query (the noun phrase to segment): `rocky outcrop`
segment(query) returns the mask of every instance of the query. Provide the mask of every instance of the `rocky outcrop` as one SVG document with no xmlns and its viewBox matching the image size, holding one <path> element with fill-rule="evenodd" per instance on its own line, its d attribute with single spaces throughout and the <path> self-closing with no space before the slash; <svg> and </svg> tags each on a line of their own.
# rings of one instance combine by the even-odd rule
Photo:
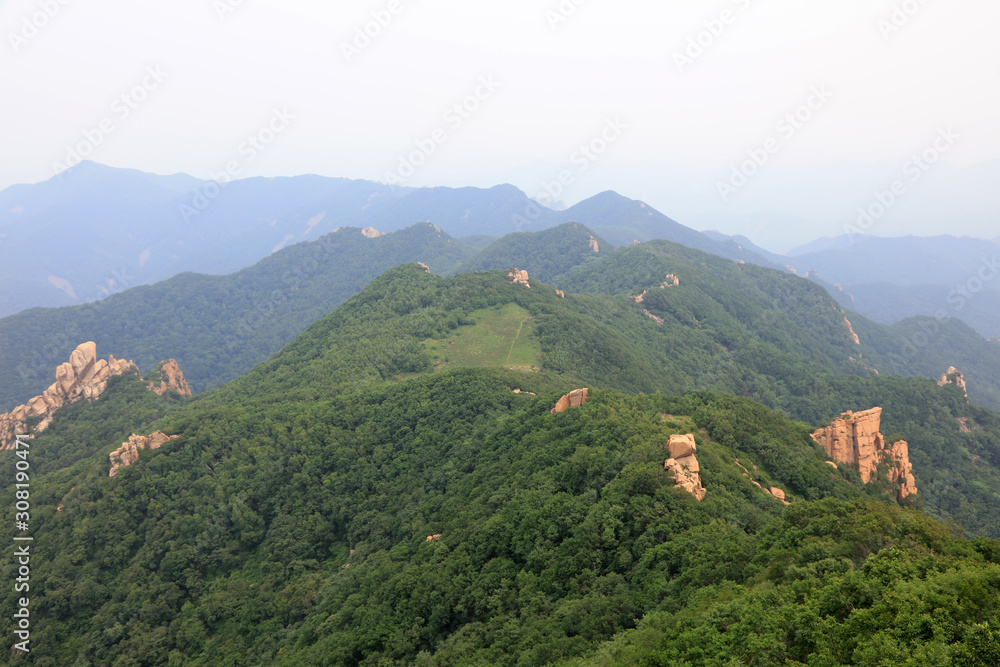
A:
<svg viewBox="0 0 1000 667">
<path fill-rule="evenodd" d="M 589 249 L 596 253 L 599 253 L 599 245 L 595 238 L 591 234 L 589 241 Z"/>
<path fill-rule="evenodd" d="M 153 450 L 157 449 L 170 440 L 178 438 L 180 436 L 167 436 L 159 430 L 148 436 L 131 435 L 128 441 L 122 444 L 120 448 L 112 452 L 109 456 L 111 465 L 109 477 L 115 477 L 119 469 L 129 466 L 138 461 L 141 451 L 145 449 Z"/>
<path fill-rule="evenodd" d="M 383 234 L 376 229 L 372 227 L 364 227 L 361 232 L 364 237 L 371 239 L 379 238 Z"/>
<path fill-rule="evenodd" d="M 785 505 L 789 505 L 790 503 L 786 498 L 784 491 L 776 487 L 772 487 L 765 490 L 776 499 L 780 501 Z"/>
<path fill-rule="evenodd" d="M 887 447 L 883 436 L 880 432 L 881 408 L 877 407 L 870 410 L 854 413 L 849 411 L 844 413 L 828 427 L 814 431 L 813 438 L 823 446 L 829 456 L 837 463 L 850 465 L 858 470 L 864 483 L 870 482 L 880 464 L 886 464 L 889 470 L 889 482 L 898 486 L 897 497 L 901 499 L 918 492 L 908 456 L 908 445 L 903 439 Z"/>
<path fill-rule="evenodd" d="M 426 273 L 430 274 L 431 272 L 430 267 L 422 262 L 417 262 L 418 265 L 424 269 L 425 273 Z"/>
<path fill-rule="evenodd" d="M 665 461 L 664 468 L 674 475 L 675 487 L 682 488 L 693 495 L 700 501 L 705 497 L 707 491 L 702 485 L 700 475 L 700 466 L 696 457 L 697 448 L 693 434 L 682 435 L 677 434 L 671 435 L 667 448 L 670 453 L 670 458 Z"/>
<path fill-rule="evenodd" d="M 858 336 L 854 331 L 851 323 L 845 313 L 843 321 L 848 330 L 850 336 L 856 345 L 861 345 L 860 340 Z"/>
<path fill-rule="evenodd" d="M 95 401 L 103 394 L 110 379 L 131 369 L 138 370 L 134 362 L 116 359 L 112 354 L 107 360 L 97 358 L 97 351 L 95 342 L 88 342 L 80 345 L 71 353 L 69 361 L 60 365 L 56 370 L 56 382 L 41 395 L 5 414 L 0 414 L 0 450 L 12 449 L 15 445 L 17 435 L 27 436 L 44 431 L 50 424 L 56 412 L 62 407 L 81 401 Z M 189 397 L 191 392 L 176 361 L 170 359 L 158 368 L 159 374 L 146 387 L 160 395 L 173 391 Z"/>
<path fill-rule="evenodd" d="M 561 290 L 555 290 L 556 295 L 561 298 L 565 298 L 565 292 Z"/>
<path fill-rule="evenodd" d="M 588 400 L 588 388 L 582 388 L 573 391 L 561 397 L 554 407 L 550 412 L 554 414 L 560 413 L 572 407 L 580 407 Z"/>
<path fill-rule="evenodd" d="M 675 287 L 679 286 L 679 278 L 673 274 L 667 274 L 665 277 L 665 281 L 660 285 L 659 289 L 666 289 L 670 287 Z M 634 297 L 635 302 L 640 304 L 644 302 L 646 296 L 650 290 L 646 289 L 641 294 Z"/>
<path fill-rule="evenodd" d="M 16 435 L 29 435 L 45 430 L 61 407 L 84 400 L 94 401 L 105 391 L 109 379 L 131 368 L 138 370 L 131 361 L 117 360 L 112 356 L 107 360 L 97 359 L 95 342 L 87 342 L 79 346 L 71 353 L 69 361 L 60 365 L 56 371 L 56 382 L 42 393 L 9 413 L 0 415 L 0 450 L 12 449 Z"/>
<path fill-rule="evenodd" d="M 161 397 L 169 392 L 174 392 L 189 398 L 192 394 L 190 388 L 176 360 L 170 359 L 160 364 L 149 376 L 150 381 L 147 385 L 148 389 Z"/>
<path fill-rule="evenodd" d="M 440 541 L 440 539 L 444 536 L 441 534 L 434 534 L 436 535 L 431 535 L 426 537 L 426 542 L 431 542 Z"/>
<path fill-rule="evenodd" d="M 968 394 L 966 382 L 962 373 L 953 366 L 951 366 L 941 377 L 938 382 L 938 385 L 943 387 L 949 384 L 953 384 L 959 387 L 963 392 L 967 400 L 968 398 Z"/>
<path fill-rule="evenodd" d="M 508 277 L 511 278 L 514 284 L 520 284 L 530 288 L 529 277 L 527 271 L 514 268 L 508 273 Z"/>
</svg>

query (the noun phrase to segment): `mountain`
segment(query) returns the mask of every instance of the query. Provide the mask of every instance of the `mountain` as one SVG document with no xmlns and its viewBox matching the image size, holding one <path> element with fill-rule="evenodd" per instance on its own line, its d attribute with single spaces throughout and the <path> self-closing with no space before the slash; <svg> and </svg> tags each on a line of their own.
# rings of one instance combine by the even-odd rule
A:
<svg viewBox="0 0 1000 667">
<path fill-rule="evenodd" d="M 301 243 L 282 249 L 249 268 L 225 277 L 185 273 L 155 285 L 135 287 L 92 304 L 54 309 L 34 309 L 0 320 L 0 375 L 7 379 L 0 388 L 0 403 L 5 411 L 41 392 L 52 382 L 51 371 L 82 341 L 95 341 L 99 348 L 134 360 L 142 369 L 149 369 L 163 358 L 158 351 L 170 349 L 197 394 L 233 379 L 274 354 L 315 320 L 350 297 L 383 272 L 402 263 L 422 261 L 440 272 L 452 269 L 475 252 L 426 222 L 394 233 L 373 238 L 356 228 L 345 228 L 313 242 Z"/>
<path fill-rule="evenodd" d="M 884 324 L 891 324 L 913 316 L 950 317 L 961 319 L 985 337 L 1000 336 L 1000 282 L 992 280 L 1000 271 L 999 247 L 995 241 L 952 236 L 883 238 L 870 236 L 846 236 L 820 239 L 790 251 L 786 258 L 743 243 L 740 237 L 729 237 L 716 233 L 706 233 L 713 238 L 737 240 L 751 251 L 766 258 L 774 266 L 783 266 L 820 284 L 843 306 Z"/>
<path fill-rule="evenodd" d="M 337 221 L 363 209 L 372 201 L 392 197 L 392 191 L 378 184 L 308 176 L 282 179 L 246 179 L 221 186 L 182 175 L 162 177 L 84 162 L 39 185 L 11 187 L 0 193 L 0 229 L 5 235 L 1 249 L 5 257 L 32 256 L 31 263 L 4 262 L 0 272 L 5 288 L 0 296 L 0 314 L 12 314 L 33 306 L 59 306 L 92 301 L 133 286 L 148 284 L 188 271 L 223 274 L 243 269 L 288 243 L 317 238 L 337 226 Z"/>
<path fill-rule="evenodd" d="M 844 285 L 884 282 L 902 286 L 912 286 L 933 284 L 946 286 L 965 285 L 984 265 L 988 272 L 1000 273 L 1000 265 L 993 270 L 1000 248 L 993 242 L 975 238 L 946 236 L 885 238 L 870 236 L 856 236 L 843 246 L 844 238 L 838 239 L 835 247 L 797 255 L 789 262 L 801 273 L 815 270 L 822 279 Z M 1000 288 L 987 282 L 991 290 Z"/>
<path fill-rule="evenodd" d="M 593 223 L 595 232 L 618 245 L 662 237 L 740 261 L 765 261 L 729 242 L 717 242 L 670 219 L 642 203 L 605 192 L 564 211 L 554 211 L 533 201 L 511 184 L 488 188 L 400 188 L 372 182 L 309 175 L 287 178 L 248 178 L 219 184 L 182 175 L 160 176 L 84 162 L 38 185 L 16 185 L 0 192 L 0 251 L 7 260 L 0 269 L 4 289 L 0 297 L 0 317 L 35 307 L 54 307 L 91 302 L 134 286 L 151 284 L 185 272 L 228 274 L 245 268 L 290 244 L 314 240 L 341 227 L 372 227 L 381 232 L 397 231 L 421 222 L 431 222 L 455 237 L 504 236 L 515 231 L 539 231 L 568 222 Z M 14 257 L 33 257 L 30 263 L 15 263 Z"/>
<path fill-rule="evenodd" d="M 596 236 L 586 227 L 580 223 L 570 222 L 539 232 L 516 232 L 498 239 L 458 267 L 456 271 L 470 272 L 517 267 L 527 271 L 529 275 L 545 282 L 551 282 L 563 273 L 610 253 L 615 248 L 600 236 Z"/>
<path fill-rule="evenodd" d="M 629 199 L 612 191 L 605 191 L 561 212 L 562 220 L 582 223 L 617 246 L 626 246 L 638 241 L 642 242 L 657 239 L 667 240 L 737 261 L 745 261 L 765 265 L 770 264 L 766 259 L 743 247 L 738 242 L 728 239 L 720 241 L 680 224 L 657 211 L 643 202 Z"/>
<path fill-rule="evenodd" d="M 684 310 L 673 314 L 655 293 L 645 307 L 681 340 L 704 335 L 706 349 L 694 349 L 716 360 L 717 385 L 675 384 L 671 390 L 707 386 L 737 393 L 741 383 L 726 369 L 732 357 L 760 344 L 779 344 L 790 359 L 808 359 L 833 372 L 866 373 L 880 372 L 937 379 L 951 365 L 966 373 L 973 402 L 1000 409 L 1000 371 L 995 348 L 966 328 L 930 319 L 885 328 L 843 311 L 820 287 L 797 277 L 748 264 L 740 264 L 665 241 L 614 250 L 582 225 L 566 224 L 546 231 L 511 234 L 477 254 L 432 225 L 422 224 L 370 240 L 358 229 L 346 229 L 317 241 L 285 248 L 251 268 L 228 277 L 182 275 L 161 284 L 129 290 L 98 303 L 64 310 L 35 310 L 0 320 L 0 372 L 11 380 L 0 388 L 3 409 L 8 409 L 42 392 L 51 382 L 51 370 L 83 340 L 94 340 L 102 350 L 115 350 L 147 369 L 165 357 L 176 357 L 196 393 L 233 379 L 275 353 L 326 311 L 343 302 L 381 272 L 405 262 L 422 261 L 439 274 L 512 266 L 552 281 L 565 292 L 636 295 L 663 282 L 670 272 L 680 277 Z M 711 335 L 689 325 L 707 318 Z M 670 361 L 671 373 L 678 376 L 677 361 Z M 762 401 L 764 387 L 751 394 Z M 849 322 L 861 339 L 855 344 Z M 593 252 L 591 236 L 600 252 Z"/>
<path fill-rule="evenodd" d="M 875 321 L 890 324 L 915 316 L 938 317 L 942 316 L 959 318 L 985 337 L 1000 337 L 1000 290 L 984 289 L 977 292 L 966 291 L 964 296 L 952 286 L 931 285 L 901 286 L 882 282 L 871 284 L 854 284 L 840 290 L 830 289 L 831 294 L 845 307 L 865 314 Z"/>
<path fill-rule="evenodd" d="M 574 278 L 582 285 L 627 284 L 665 260 L 678 265 L 679 285 L 651 275 L 642 303 L 631 294 L 565 294 L 537 281 L 516 281 L 504 270 L 442 278 L 413 263 L 389 270 L 249 373 L 218 389 L 179 403 L 148 392 L 136 374 L 113 377 L 99 400 L 69 405 L 31 444 L 31 603 L 10 586 L 0 596 L 0 612 L 12 617 L 30 604 L 32 659 L 39 664 L 253 665 L 806 664 L 910 663 L 968 665 L 999 660 L 1000 542 L 980 537 L 968 541 L 916 509 L 898 506 L 891 481 L 877 474 L 867 485 L 850 465 L 833 463 L 810 434 L 821 422 L 797 423 L 751 400 L 709 392 L 657 393 L 711 370 L 712 341 L 724 336 L 750 353 L 731 360 L 732 381 L 768 383 L 796 414 L 835 418 L 842 404 L 865 409 L 881 401 L 885 439 L 911 438 L 914 474 L 930 509 L 967 522 L 969 531 L 998 535 L 995 476 L 1000 468 L 1000 417 L 966 402 L 959 389 L 925 380 L 830 374 L 854 340 L 822 320 L 809 332 L 794 322 L 833 310 L 820 287 L 780 272 L 733 264 L 764 294 L 764 279 L 782 287 L 807 314 L 762 316 L 753 297 L 739 310 L 724 291 L 732 275 L 699 275 L 692 262 L 702 255 L 664 242 L 584 264 Z M 165 435 L 111 477 L 109 453 L 158 433 Z M 611 276 L 596 265 L 616 258 L 636 275 Z M 575 406 L 555 414 L 562 393 L 583 386 Z M 680 482 L 695 473 L 705 494 L 699 499 Z M 793 349 L 814 359 L 781 361 Z M 774 339 L 752 343 L 751 327 Z M 13 497 L 15 480 L 9 476 L 2 491 Z M 5 563 L 20 545 L 7 545 Z"/>
<path fill-rule="evenodd" d="M 783 267 L 787 260 L 784 256 L 769 251 L 756 245 L 747 237 L 740 235 L 727 235 L 715 230 L 706 230 L 701 233 L 713 240 L 721 242 L 725 242 L 729 241 L 734 242 L 747 251 L 765 258 L 769 263 L 775 267 Z"/>
</svg>

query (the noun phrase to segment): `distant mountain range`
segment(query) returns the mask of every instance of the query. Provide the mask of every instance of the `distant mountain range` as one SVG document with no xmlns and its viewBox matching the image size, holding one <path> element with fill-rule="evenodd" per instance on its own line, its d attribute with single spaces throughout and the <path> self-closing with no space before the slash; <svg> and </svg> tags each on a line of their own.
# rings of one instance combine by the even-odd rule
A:
<svg viewBox="0 0 1000 667">
<path fill-rule="evenodd" d="M 476 251 L 513 232 L 536 232 L 568 222 L 582 223 L 608 247 L 661 238 L 733 260 L 792 271 L 823 284 L 841 305 L 887 325 L 912 316 L 958 317 L 986 337 L 1000 337 L 1000 280 L 995 280 L 1000 241 L 946 236 L 886 238 L 857 236 L 817 239 L 782 256 L 755 245 L 751 240 L 714 231 L 700 232 L 676 222 L 646 204 L 608 191 L 557 212 L 536 202 L 511 184 L 488 188 L 401 188 L 368 181 L 309 176 L 246 179 L 222 185 L 184 175 L 160 176 L 84 162 L 53 179 L 34 185 L 14 186 L 0 192 L 0 266 L 0 317 L 35 307 L 55 307 L 89 302 L 134 286 L 151 284 L 185 272 L 224 275 L 243 269 L 291 244 L 315 240 L 341 227 L 373 228 L 381 233 L 399 230 L 419 222 L 430 222 Z"/>
<path fill-rule="evenodd" d="M 0 274 L 0 317 L 34 307 L 54 307 L 88 302 L 134 286 L 150 284 L 187 271 L 225 275 L 244 268 L 290 244 L 314 240 L 342 226 L 372 227 L 382 232 L 395 231 L 419 222 L 431 222 L 455 237 L 482 235 L 498 237 L 517 231 L 538 231 L 569 221 L 586 223 L 614 245 L 664 238 L 733 259 L 765 262 L 732 242 L 713 240 L 676 222 L 640 202 L 607 191 L 564 211 L 552 211 L 509 184 L 488 188 L 401 188 L 372 182 L 314 176 L 245 179 L 222 185 L 184 175 L 160 176 L 84 162 L 39 185 L 17 185 L 0 192 Z M 30 263 L 12 260 L 31 257 Z"/>
<path fill-rule="evenodd" d="M 320 239 L 287 247 L 228 277 L 184 273 L 161 283 L 129 289 L 97 303 L 54 309 L 35 309 L 0 319 L 0 376 L 8 379 L 0 388 L 0 408 L 8 409 L 39 393 L 52 382 L 52 371 L 81 341 L 94 340 L 100 349 L 135 361 L 144 372 L 164 358 L 177 358 L 195 392 L 202 392 L 237 378 L 270 357 L 319 318 L 351 297 L 384 271 L 409 262 L 422 262 L 439 276 L 516 267 L 569 293 L 638 294 L 646 287 L 663 283 L 667 274 L 678 275 L 687 289 L 681 320 L 687 328 L 709 327 L 720 332 L 718 337 L 698 344 L 714 350 L 717 368 L 709 386 L 737 393 L 754 390 L 752 381 L 734 387 L 729 352 L 753 344 L 776 344 L 788 354 L 840 373 L 884 373 L 937 379 L 952 364 L 966 372 L 973 401 L 1000 409 L 1000 356 L 995 348 L 958 320 L 913 319 L 888 327 L 843 310 L 820 286 L 780 270 L 739 263 L 662 239 L 613 249 L 604 238 L 580 223 L 566 223 L 544 231 L 511 233 L 478 251 L 429 223 L 421 223 L 376 237 L 352 226 L 330 233 Z M 686 372 L 679 366 L 664 375 L 678 379 L 677 391 L 701 385 L 680 381 Z M 653 296 L 646 308 L 656 316 Z M 919 337 L 925 331 L 934 333 L 925 341 Z M 832 335 L 836 343 L 820 344 Z M 857 332 L 859 344 L 850 340 Z"/>
</svg>

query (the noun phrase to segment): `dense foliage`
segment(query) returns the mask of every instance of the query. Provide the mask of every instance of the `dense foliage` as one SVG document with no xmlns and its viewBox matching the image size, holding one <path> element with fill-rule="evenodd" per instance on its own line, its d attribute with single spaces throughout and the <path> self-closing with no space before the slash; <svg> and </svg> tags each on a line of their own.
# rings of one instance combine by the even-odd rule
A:
<svg viewBox="0 0 1000 667">
<path fill-rule="evenodd" d="M 675 247 L 628 248 L 621 274 L 573 276 L 584 293 L 559 297 L 551 287 L 514 285 L 503 270 L 443 279 L 412 263 L 389 271 L 302 333 L 277 355 L 225 386 L 185 402 L 154 396 L 134 373 L 114 379 L 100 401 L 67 407 L 32 444 L 32 664 L 133 666 L 678 664 L 721 665 L 992 665 L 1000 647 L 1000 543 L 981 537 L 969 542 L 960 533 L 999 536 L 1000 418 L 929 380 L 877 376 L 861 362 L 838 309 L 807 283 L 732 264 L 741 275 L 685 273 Z M 840 410 L 884 407 L 883 433 L 908 439 L 921 496 L 913 503 L 951 524 L 898 504 L 884 479 L 865 486 L 849 467 L 832 468 L 809 432 Z M 447 367 L 432 357 L 462 335 L 478 343 L 511 334 L 504 317 L 514 317 L 539 354 L 540 369 Z M 665 445 L 673 433 L 694 433 L 706 498 L 699 503 L 664 469 Z M 158 430 L 178 437 L 108 478 L 108 454 L 132 434 Z M 582 385 L 592 388 L 585 406 L 550 415 L 558 395 Z M 665 261 L 678 269 L 682 285 L 660 290 Z M 18 597 L 9 586 L 0 599 L 0 615 L 11 618 Z M 13 577 L 13 546 L 6 546 L 0 576 Z M 780 289 L 790 310 L 767 302 Z M 13 498 L 13 476 L 5 476 L 2 493 Z M 788 507 L 763 489 L 784 490 Z M 642 305 L 631 297 L 649 287 Z"/>
<path fill-rule="evenodd" d="M 66 361 L 76 345 L 89 340 L 97 342 L 99 354 L 131 359 L 146 370 L 166 358 L 177 358 L 195 394 L 218 386 L 241 375 L 274 354 L 312 323 L 354 294 L 387 269 L 407 262 L 422 261 L 438 271 L 446 271 L 473 253 L 470 249 L 426 223 L 374 239 L 365 238 L 359 229 L 347 228 L 310 243 L 301 243 L 283 249 L 251 267 L 225 277 L 185 273 L 155 285 L 135 287 L 93 304 L 56 309 L 34 309 L 0 320 L 0 391 L 0 412 L 39 394 L 52 383 L 53 368 Z"/>
</svg>

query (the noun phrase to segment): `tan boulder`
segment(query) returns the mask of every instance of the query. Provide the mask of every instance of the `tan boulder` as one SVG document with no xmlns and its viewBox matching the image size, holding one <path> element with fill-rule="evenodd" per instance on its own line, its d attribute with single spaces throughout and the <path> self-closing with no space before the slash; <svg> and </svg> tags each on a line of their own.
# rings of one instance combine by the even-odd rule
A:
<svg viewBox="0 0 1000 667">
<path fill-rule="evenodd" d="M 670 453 L 670 457 L 676 459 L 680 459 L 688 456 L 692 456 L 696 453 L 697 449 L 693 434 L 679 435 L 681 434 L 675 434 L 670 437 L 668 445 Z"/>
<path fill-rule="evenodd" d="M 836 463 L 850 465 L 858 470 L 863 482 L 869 483 L 880 465 L 884 463 L 889 467 L 889 481 L 898 486 L 897 497 L 901 499 L 918 491 L 912 473 L 912 466 L 908 458 L 908 445 L 904 440 L 887 447 L 883 436 L 880 432 L 881 408 L 877 407 L 866 411 L 855 413 L 847 411 L 827 427 L 815 431 L 812 436 Z"/>
<path fill-rule="evenodd" d="M 682 488 L 693 495 L 701 502 L 708 491 L 702 486 L 700 475 L 700 465 L 695 455 L 696 447 L 693 434 L 681 435 L 671 435 L 670 441 L 666 445 L 672 457 L 665 461 L 664 469 L 672 473 L 675 481 L 675 487 Z"/>
<path fill-rule="evenodd" d="M 383 234 L 376 229 L 372 227 L 364 227 L 361 232 L 364 237 L 371 239 L 379 238 Z"/>
<path fill-rule="evenodd" d="M 122 444 L 120 448 L 110 453 L 109 457 L 111 465 L 109 477 L 115 477 L 120 468 L 129 466 L 139 460 L 140 452 L 145 449 L 153 450 L 157 449 L 170 440 L 178 438 L 180 436 L 167 436 L 159 430 L 148 436 L 131 435 L 128 441 Z"/>
<path fill-rule="evenodd" d="M 963 374 L 952 365 L 941 377 L 938 382 L 938 385 L 943 387 L 949 384 L 954 384 L 960 388 L 968 399 L 967 385 Z"/>
<path fill-rule="evenodd" d="M 513 284 L 519 284 L 530 288 L 529 277 L 527 271 L 514 268 L 507 274 L 512 280 Z"/>
<path fill-rule="evenodd" d="M 192 393 L 183 373 L 175 359 L 169 359 L 161 364 L 160 368 L 153 374 L 154 380 L 147 385 L 148 389 L 158 395 L 162 396 L 171 391 L 176 392 L 182 396 L 190 397 Z"/>
<path fill-rule="evenodd" d="M 768 491 L 768 493 L 785 504 L 785 505 L 789 505 L 790 503 L 787 499 L 784 491 L 776 487 L 771 487 Z"/>
<path fill-rule="evenodd" d="M 550 412 L 554 414 L 560 413 L 572 407 L 580 407 L 588 400 L 588 388 L 573 390 L 573 391 L 561 397 L 555 406 Z"/>
<path fill-rule="evenodd" d="M 139 370 L 132 361 L 114 359 L 113 355 L 107 360 L 96 358 L 96 343 L 87 342 L 80 345 L 71 353 L 69 361 L 58 366 L 56 370 L 56 381 L 39 396 L 34 397 L 9 413 L 0 414 L 0 450 L 12 449 L 15 445 L 15 435 L 28 435 L 44 431 L 50 424 L 56 412 L 63 407 L 81 401 L 95 402 L 105 391 L 110 379 L 131 369 Z M 164 363 L 166 387 L 160 387 L 163 393 L 170 387 L 189 397 L 190 390 L 176 362 L 172 360 Z"/>
</svg>

